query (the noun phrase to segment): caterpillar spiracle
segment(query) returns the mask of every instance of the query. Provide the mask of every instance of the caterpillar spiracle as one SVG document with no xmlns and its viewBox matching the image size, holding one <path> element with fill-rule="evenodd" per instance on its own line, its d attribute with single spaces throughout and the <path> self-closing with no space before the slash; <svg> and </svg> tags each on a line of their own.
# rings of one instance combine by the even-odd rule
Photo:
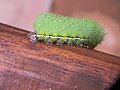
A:
<svg viewBox="0 0 120 90">
<path fill-rule="evenodd" d="M 61 15 L 57 15 L 52 13 L 43 13 L 43 14 L 37 17 L 34 23 L 34 27 L 35 31 L 29 34 L 28 36 L 33 43 L 36 43 L 38 41 L 43 41 L 47 44 L 52 45 L 56 42 L 57 45 L 67 44 L 70 45 L 75 45 L 79 46 L 93 49 L 94 48 L 103 40 L 105 33 L 103 28 L 96 20 L 87 18 L 80 18 L 66 17 Z"/>
</svg>

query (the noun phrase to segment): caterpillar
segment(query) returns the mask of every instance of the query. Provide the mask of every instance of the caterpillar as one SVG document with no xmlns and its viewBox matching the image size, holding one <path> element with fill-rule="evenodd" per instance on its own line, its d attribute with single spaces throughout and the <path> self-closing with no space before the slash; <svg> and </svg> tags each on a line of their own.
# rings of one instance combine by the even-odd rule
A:
<svg viewBox="0 0 120 90">
<path fill-rule="evenodd" d="M 40 15 L 36 18 L 36 19 L 34 23 L 34 32 L 30 33 L 28 36 L 33 43 L 36 43 L 38 41 L 43 41 L 47 44 L 52 45 L 56 42 L 57 45 L 61 45 L 65 44 L 70 45 L 75 45 L 79 46 L 93 49 L 94 48 L 103 40 L 105 33 L 103 28 L 96 20 L 87 18 L 79 18 L 67 17 L 60 15 L 59 15 L 52 13 L 44 13 Z"/>
</svg>

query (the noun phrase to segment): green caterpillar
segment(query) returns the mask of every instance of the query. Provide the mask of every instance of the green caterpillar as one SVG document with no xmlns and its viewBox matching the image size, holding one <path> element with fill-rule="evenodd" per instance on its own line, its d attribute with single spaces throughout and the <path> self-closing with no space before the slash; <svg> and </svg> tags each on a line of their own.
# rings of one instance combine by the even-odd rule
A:
<svg viewBox="0 0 120 90">
<path fill-rule="evenodd" d="M 92 49 L 96 47 L 103 39 L 105 34 L 102 26 L 94 20 L 93 19 L 83 18 L 75 18 L 62 16 L 51 13 L 45 13 L 41 15 L 36 18 L 34 25 L 35 32 L 31 33 L 28 35 L 30 39 L 33 43 L 35 43 L 40 40 L 46 42 L 46 44 L 52 45 L 52 44 L 56 42 L 58 44 L 56 45 L 61 45 L 67 43 L 65 44 L 71 45 L 75 45 L 90 48 Z"/>
</svg>

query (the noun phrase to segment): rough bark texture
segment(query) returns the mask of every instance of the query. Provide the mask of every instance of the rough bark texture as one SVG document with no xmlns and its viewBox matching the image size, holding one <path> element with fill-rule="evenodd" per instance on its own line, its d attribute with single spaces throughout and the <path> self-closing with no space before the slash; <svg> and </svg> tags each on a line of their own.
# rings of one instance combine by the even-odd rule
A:
<svg viewBox="0 0 120 90">
<path fill-rule="evenodd" d="M 42 42 L 40 42 L 34 45 L 30 43 L 27 37 L 28 32 L 21 29 L 15 28 L 11 26 L 5 25 L 0 23 L 0 90 L 101 90 L 108 89 L 114 82 L 120 74 L 120 58 L 104 53 L 93 50 L 88 49 L 75 46 L 66 46 L 68 45 L 58 46 L 57 45 L 49 46 Z"/>
</svg>

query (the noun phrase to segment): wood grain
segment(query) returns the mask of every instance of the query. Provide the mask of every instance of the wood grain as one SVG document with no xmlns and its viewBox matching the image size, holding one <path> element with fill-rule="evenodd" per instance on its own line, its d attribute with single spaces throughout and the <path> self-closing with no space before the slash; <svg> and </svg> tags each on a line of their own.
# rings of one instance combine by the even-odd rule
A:
<svg viewBox="0 0 120 90">
<path fill-rule="evenodd" d="M 114 83 L 118 76 L 120 76 L 120 57 L 113 56 L 108 54 L 97 51 L 79 47 L 75 46 L 66 46 L 68 45 L 59 46 L 55 45 L 51 46 L 47 45 L 43 42 L 40 42 L 34 45 L 30 43 L 29 38 L 28 40 L 27 35 L 29 32 L 10 26 L 0 23 L 0 90 L 100 90 L 109 89 L 110 86 Z"/>
</svg>

